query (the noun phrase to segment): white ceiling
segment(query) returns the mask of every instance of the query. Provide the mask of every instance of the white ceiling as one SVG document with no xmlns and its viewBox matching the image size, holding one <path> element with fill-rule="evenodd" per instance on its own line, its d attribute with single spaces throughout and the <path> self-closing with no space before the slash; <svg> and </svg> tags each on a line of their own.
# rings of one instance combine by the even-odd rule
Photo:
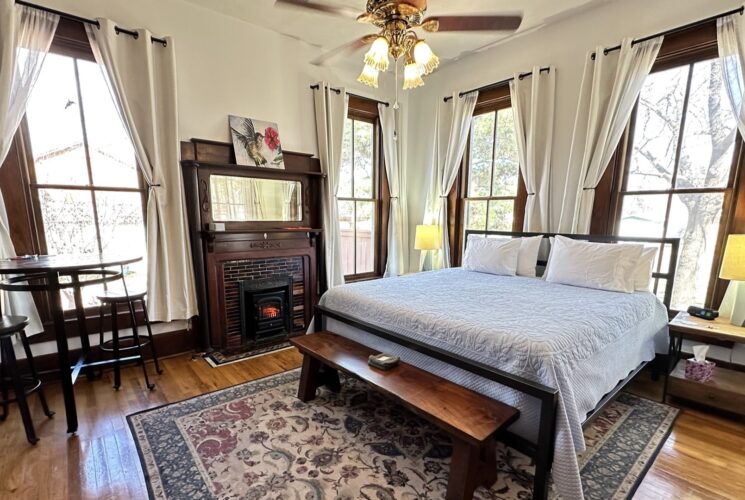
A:
<svg viewBox="0 0 745 500">
<path fill-rule="evenodd" d="M 300 9 L 275 6 L 274 0 L 185 0 L 190 2 L 298 39 L 327 51 L 367 34 L 374 33 L 375 28 L 369 25 L 360 24 L 350 19 Z M 523 14 L 523 22 L 517 33 L 533 30 L 570 15 L 575 11 L 610 0 L 430 0 L 427 15 L 432 16 L 450 14 Z M 444 63 L 497 43 L 512 34 L 507 33 L 449 33 L 427 34 L 427 41 Z M 316 0 L 317 2 L 356 7 L 361 14 L 365 9 L 366 0 Z M 342 61 L 329 61 L 333 65 L 344 62 L 345 57 L 341 57 Z"/>
</svg>

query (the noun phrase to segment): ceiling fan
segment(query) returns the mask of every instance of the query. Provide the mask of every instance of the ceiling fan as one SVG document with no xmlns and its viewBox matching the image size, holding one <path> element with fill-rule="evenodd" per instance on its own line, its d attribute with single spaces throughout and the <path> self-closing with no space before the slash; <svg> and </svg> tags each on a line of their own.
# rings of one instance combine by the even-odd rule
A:
<svg viewBox="0 0 745 500">
<path fill-rule="evenodd" d="M 367 0 L 366 11 L 360 14 L 356 9 L 346 6 L 332 5 L 315 0 L 275 0 L 276 4 L 355 19 L 361 23 L 370 24 L 381 30 L 376 34 L 370 34 L 336 48 L 316 59 L 313 64 L 322 65 L 331 59 L 345 53 L 349 53 L 369 44 L 372 44 L 364 59 L 365 66 L 357 81 L 378 88 L 378 72 L 388 70 L 390 56 L 394 59 L 397 74 L 399 60 L 405 56 L 403 89 L 410 89 L 418 87 L 424 84 L 422 77 L 432 72 L 439 64 L 439 58 L 434 54 L 429 46 L 413 29 L 421 29 L 427 33 L 448 32 L 501 31 L 515 31 L 522 23 L 522 16 L 510 15 L 456 15 L 425 17 L 427 9 L 427 0 Z"/>
</svg>

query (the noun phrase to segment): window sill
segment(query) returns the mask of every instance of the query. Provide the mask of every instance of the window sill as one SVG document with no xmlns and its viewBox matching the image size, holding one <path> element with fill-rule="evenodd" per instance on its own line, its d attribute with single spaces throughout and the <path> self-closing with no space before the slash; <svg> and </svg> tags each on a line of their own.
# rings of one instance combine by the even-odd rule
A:
<svg viewBox="0 0 745 500">
<path fill-rule="evenodd" d="M 377 274 L 372 274 L 368 275 L 362 275 L 345 277 L 345 283 L 354 283 L 358 282 L 369 281 L 383 278 L 383 275 Z"/>
</svg>

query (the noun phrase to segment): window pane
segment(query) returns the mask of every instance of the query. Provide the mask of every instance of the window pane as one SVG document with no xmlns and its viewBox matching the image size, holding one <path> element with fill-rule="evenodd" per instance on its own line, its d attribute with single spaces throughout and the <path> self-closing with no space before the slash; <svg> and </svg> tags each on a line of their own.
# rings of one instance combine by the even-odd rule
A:
<svg viewBox="0 0 745 500">
<path fill-rule="evenodd" d="M 690 95 L 683 138 L 680 162 L 675 188 L 727 187 L 734 149 L 734 142 L 737 129 L 735 118 L 731 111 L 726 92 L 722 82 L 722 69 L 718 59 L 695 64 L 693 72 Z"/>
<path fill-rule="evenodd" d="M 668 237 L 681 237 L 680 253 L 678 260 L 671 307 L 678 310 L 684 310 L 690 305 L 704 305 L 706 297 L 722 211 L 724 197 L 723 193 L 708 193 L 704 194 L 677 194 L 673 196 L 667 233 Z"/>
<path fill-rule="evenodd" d="M 354 201 L 339 201 L 338 206 L 341 242 L 342 262 L 342 267 L 344 275 L 350 275 L 355 273 L 354 263 L 355 259 L 355 246 L 354 223 L 355 219 L 354 210 Z"/>
<path fill-rule="evenodd" d="M 48 253 L 52 255 L 64 254 L 91 253 L 98 252 L 92 200 L 90 192 L 74 190 L 46 189 L 39 189 L 39 196 Z"/>
<path fill-rule="evenodd" d="M 497 123 L 495 143 L 495 157 L 493 173 L 492 196 L 517 196 L 519 164 L 517 145 L 517 140 L 515 131 L 512 110 L 508 108 L 500 110 L 497 114 Z"/>
<path fill-rule="evenodd" d="M 347 119 L 345 124 L 342 147 L 342 159 L 338 189 L 337 194 L 338 197 L 347 198 L 352 197 L 353 193 L 352 186 L 353 152 L 353 120 Z"/>
<path fill-rule="evenodd" d="M 374 145 L 374 141 L 373 124 L 355 120 L 354 127 L 354 197 L 371 199 L 374 193 L 373 182 L 374 177 L 373 173 Z"/>
<path fill-rule="evenodd" d="M 116 108 L 100 66 L 93 62 L 78 60 L 78 66 L 85 122 L 92 168 L 93 183 L 100 186 L 139 187 L 134 149 Z"/>
<path fill-rule="evenodd" d="M 495 119 L 496 113 L 492 112 L 475 116 L 472 122 L 470 148 L 470 162 L 468 174 L 468 197 L 488 197 L 490 193 L 490 189 L 494 142 L 494 137 Z"/>
<path fill-rule="evenodd" d="M 640 95 L 633 137 L 633 146 L 629 168 L 627 190 L 633 191 L 638 190 L 669 189 L 671 185 L 686 89 L 689 67 L 684 66 L 652 74 L 647 77 Z"/>
<path fill-rule="evenodd" d="M 85 154 L 74 68 L 74 59 L 50 53 L 46 57 L 28 104 L 27 117 L 37 183 L 84 185 L 89 183 Z"/>
<path fill-rule="evenodd" d="M 668 195 L 665 194 L 661 195 L 646 195 L 636 196 L 628 195 L 623 197 L 620 223 L 618 231 L 618 235 L 623 236 L 631 236 L 640 237 L 659 238 L 663 237 L 665 216 L 667 205 Z"/>
<path fill-rule="evenodd" d="M 486 230 L 486 221 L 487 201 L 466 201 L 466 229 L 475 230 Z"/>
<path fill-rule="evenodd" d="M 374 256 L 375 246 L 374 223 L 374 202 L 356 202 L 356 213 L 357 229 L 356 234 L 357 240 L 356 253 L 357 265 L 356 274 L 366 273 L 370 273 L 374 271 Z"/>
<path fill-rule="evenodd" d="M 488 230 L 511 231 L 513 226 L 513 218 L 514 200 L 491 200 L 488 207 L 489 211 L 488 226 Z"/>
</svg>

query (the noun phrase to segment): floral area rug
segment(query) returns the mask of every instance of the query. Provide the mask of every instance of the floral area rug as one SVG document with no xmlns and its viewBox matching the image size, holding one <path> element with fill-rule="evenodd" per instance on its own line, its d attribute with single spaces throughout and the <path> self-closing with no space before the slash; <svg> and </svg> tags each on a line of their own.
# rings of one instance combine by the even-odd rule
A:
<svg viewBox="0 0 745 500">
<path fill-rule="evenodd" d="M 214 498 L 319 500 L 324 499 L 444 499 L 452 452 L 449 439 L 435 427 L 353 378 L 342 378 L 343 388 L 338 395 L 323 389 L 315 400 L 303 404 L 296 396 L 300 371 L 294 370 L 128 416 L 129 424 L 138 449 L 150 496 L 157 499 Z M 623 392 L 585 431 L 588 449 L 580 458 L 582 480 L 587 500 L 625 499 L 631 496 L 671 430 L 677 409 Z M 473 497 L 482 500 L 522 500 L 531 498 L 532 470 L 529 459 L 510 448 L 499 447 L 499 480 L 490 490 L 480 486 Z"/>
</svg>

